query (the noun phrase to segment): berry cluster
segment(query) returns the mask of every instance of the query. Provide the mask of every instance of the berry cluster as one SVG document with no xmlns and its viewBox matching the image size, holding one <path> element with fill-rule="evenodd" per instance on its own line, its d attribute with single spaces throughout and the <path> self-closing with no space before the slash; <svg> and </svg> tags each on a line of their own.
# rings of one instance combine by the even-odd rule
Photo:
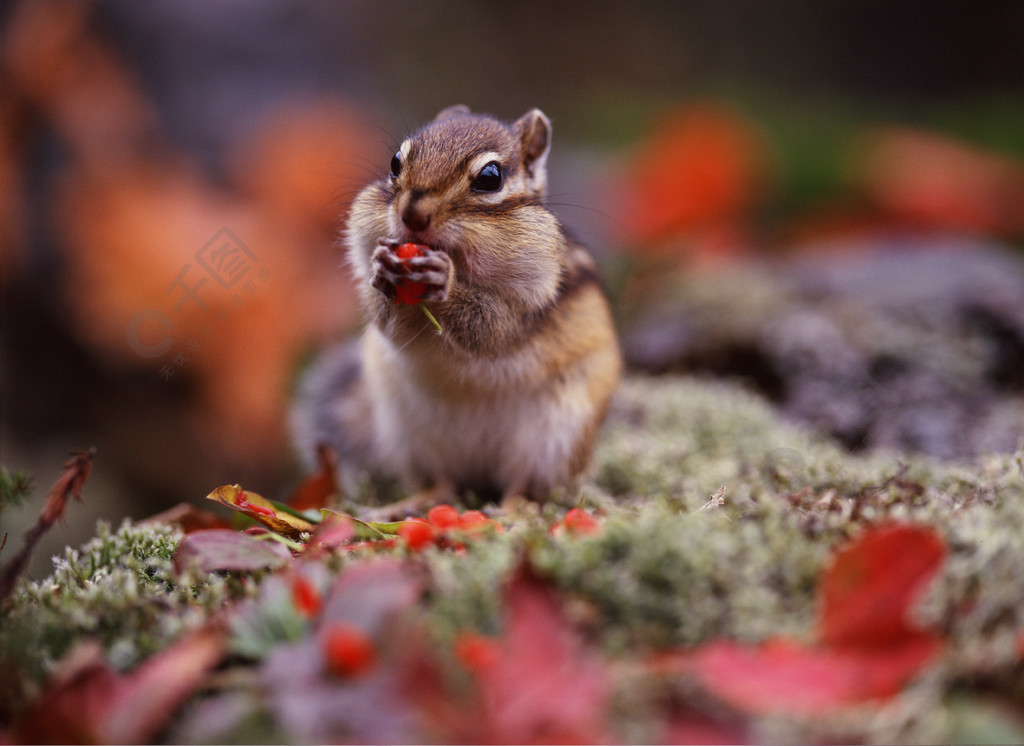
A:
<svg viewBox="0 0 1024 746">
<path fill-rule="evenodd" d="M 444 504 L 433 507 L 428 511 L 426 519 L 414 518 L 404 521 L 397 533 L 411 551 L 419 551 L 429 546 L 464 548 L 466 539 L 488 532 L 504 532 L 504 527 L 478 510 L 469 510 L 461 513 L 451 505 Z"/>
</svg>

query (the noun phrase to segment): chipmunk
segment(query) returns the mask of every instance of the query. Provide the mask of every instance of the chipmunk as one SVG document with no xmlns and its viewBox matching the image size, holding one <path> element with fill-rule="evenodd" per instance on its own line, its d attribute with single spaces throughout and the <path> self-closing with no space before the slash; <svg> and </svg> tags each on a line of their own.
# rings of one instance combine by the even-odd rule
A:
<svg viewBox="0 0 1024 746">
<path fill-rule="evenodd" d="M 311 455 L 322 442 L 334 449 L 341 465 L 399 478 L 420 491 L 390 512 L 393 517 L 471 492 L 481 498 L 546 500 L 554 488 L 569 485 L 588 463 L 597 431 L 620 377 L 622 363 L 612 316 L 589 253 L 567 234 L 545 205 L 546 163 L 551 141 L 551 121 L 536 108 L 511 125 L 458 105 L 446 109 L 403 142 L 391 160 L 389 176 L 367 186 L 352 203 L 346 234 L 347 253 L 370 324 L 359 341 L 324 357 L 302 381 L 292 423 L 300 451 Z M 394 302 L 398 287 L 409 282 L 419 283 L 424 303 L 442 329 L 436 332 L 420 308 Z M 395 255 L 397 245 L 412 242 L 422 247 L 419 257 L 404 260 Z"/>
</svg>

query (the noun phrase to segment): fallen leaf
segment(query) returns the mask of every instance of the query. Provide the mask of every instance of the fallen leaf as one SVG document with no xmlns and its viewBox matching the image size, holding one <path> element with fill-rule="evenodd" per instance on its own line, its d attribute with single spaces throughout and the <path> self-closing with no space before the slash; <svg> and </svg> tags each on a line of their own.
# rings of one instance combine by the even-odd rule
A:
<svg viewBox="0 0 1024 746">
<path fill-rule="evenodd" d="M 324 510 L 322 521 L 315 529 L 307 545 L 307 551 L 314 549 L 333 550 L 347 544 L 356 537 L 356 531 L 353 520 L 348 516 Z"/>
<path fill-rule="evenodd" d="M 704 686 L 726 702 L 744 711 L 761 714 L 768 713 L 814 714 L 833 710 L 853 704 L 892 696 L 931 659 L 941 646 L 941 641 L 923 633 L 892 648 L 879 648 L 871 651 L 823 647 L 808 647 L 790 639 L 776 638 L 756 647 L 726 640 L 709 643 L 695 653 L 693 668 Z"/>
<path fill-rule="evenodd" d="M 417 578 L 398 560 L 381 558 L 377 560 L 366 560 L 348 568 L 340 574 L 325 598 L 322 618 L 324 622 L 342 622 L 355 626 L 371 635 L 382 627 L 388 619 L 412 606 L 419 598 L 423 588 L 421 580 Z"/>
<path fill-rule="evenodd" d="M 241 532 L 228 529 L 212 529 L 189 533 L 181 541 L 173 557 L 175 569 L 180 573 L 194 566 L 201 572 L 232 571 L 250 571 L 284 566 L 292 557 L 287 548 L 275 541 L 261 540 Z"/>
<path fill-rule="evenodd" d="M 819 595 L 822 606 L 819 627 L 819 638 L 825 645 L 860 648 L 890 647 L 919 633 L 909 623 L 909 611 L 942 564 L 945 556 L 945 547 L 940 537 L 929 527 L 907 525 L 890 525 L 867 529 L 849 545 L 837 552 L 822 577 Z"/>
<path fill-rule="evenodd" d="M 928 527 L 895 524 L 869 528 L 850 544 L 839 550 L 823 573 L 819 590 L 821 609 L 818 643 L 810 645 L 786 638 L 773 638 L 759 645 L 749 645 L 730 640 L 714 640 L 693 651 L 670 651 L 655 657 L 649 664 L 652 672 L 696 675 L 706 690 L 744 712 L 760 714 L 773 713 L 812 715 L 867 701 L 887 698 L 897 694 L 907 681 L 922 670 L 944 648 L 943 638 L 913 626 L 909 619 L 910 608 L 941 565 L 946 550 L 940 538 Z"/>
<path fill-rule="evenodd" d="M 301 534 L 313 532 L 314 525 L 308 521 L 290 513 L 258 494 L 244 490 L 238 485 L 223 485 L 207 495 L 207 499 L 214 501 L 247 515 L 276 532 L 292 538 L 298 538 Z"/>
<path fill-rule="evenodd" d="M 505 593 L 506 611 L 505 629 L 497 659 L 478 672 L 482 711 L 470 715 L 481 720 L 484 740 L 492 742 L 537 743 L 596 743 L 608 740 L 604 716 L 609 690 L 608 672 L 585 653 L 582 643 L 563 615 L 556 593 L 524 566 L 516 572 Z"/>
<path fill-rule="evenodd" d="M 49 687 L 22 717 L 16 731 L 20 741 L 39 743 L 148 743 L 165 727 L 178 709 L 202 682 L 208 671 L 221 661 L 226 651 L 224 632 L 218 627 L 208 626 L 191 633 L 164 651 L 152 657 L 128 674 L 118 674 L 105 662 L 100 646 L 89 643 L 72 652 L 59 668 Z"/>
</svg>

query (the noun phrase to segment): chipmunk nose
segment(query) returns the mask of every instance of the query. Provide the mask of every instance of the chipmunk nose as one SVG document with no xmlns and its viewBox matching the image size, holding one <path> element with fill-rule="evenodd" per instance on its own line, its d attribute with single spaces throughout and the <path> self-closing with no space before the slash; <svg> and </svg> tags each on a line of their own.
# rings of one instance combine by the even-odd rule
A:
<svg viewBox="0 0 1024 746">
<path fill-rule="evenodd" d="M 430 226 L 432 216 L 430 207 L 420 194 L 410 193 L 404 201 L 404 204 L 401 209 L 401 217 L 402 221 L 409 230 L 415 232 L 420 232 L 425 230 Z"/>
</svg>

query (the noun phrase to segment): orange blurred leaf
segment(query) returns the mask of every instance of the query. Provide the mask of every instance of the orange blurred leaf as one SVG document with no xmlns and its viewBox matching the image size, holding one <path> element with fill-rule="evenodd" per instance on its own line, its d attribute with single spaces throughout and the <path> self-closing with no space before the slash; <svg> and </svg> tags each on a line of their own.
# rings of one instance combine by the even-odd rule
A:
<svg viewBox="0 0 1024 746">
<path fill-rule="evenodd" d="M 764 179 L 766 155 L 762 139 L 751 122 L 732 112 L 714 105 L 695 105 L 677 109 L 664 116 L 633 158 L 624 188 L 621 223 L 628 240 L 648 242 L 734 222 L 753 204 Z"/>
<path fill-rule="evenodd" d="M 862 180 L 869 197 L 892 217 L 933 227 L 1017 236 L 1024 234 L 1024 162 L 931 132 L 893 127 L 877 131 L 867 138 L 866 152 L 862 155 Z"/>
</svg>

